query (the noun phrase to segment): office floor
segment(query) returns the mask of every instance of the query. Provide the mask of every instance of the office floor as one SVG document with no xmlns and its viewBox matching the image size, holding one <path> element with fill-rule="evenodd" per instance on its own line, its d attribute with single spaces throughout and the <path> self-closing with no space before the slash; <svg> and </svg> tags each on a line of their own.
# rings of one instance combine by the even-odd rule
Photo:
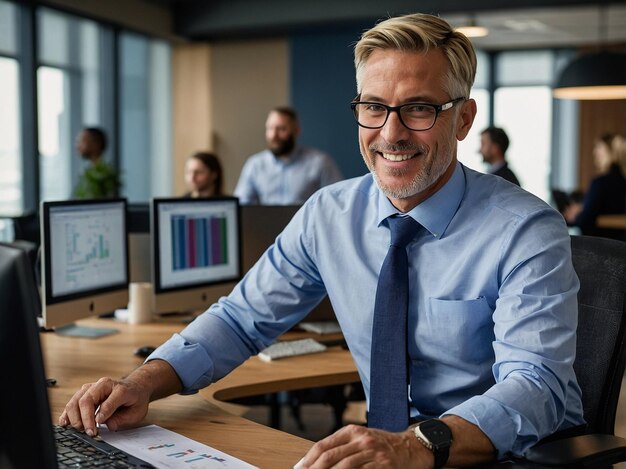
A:
<svg viewBox="0 0 626 469">
<path fill-rule="evenodd" d="M 318 441 L 332 432 L 334 422 L 332 408 L 324 404 L 303 404 L 301 411 L 301 415 L 304 425 L 304 429 L 300 429 L 288 408 L 284 405 L 281 412 L 282 425 L 281 430 L 306 438 L 313 441 Z M 615 432 L 617 436 L 626 438 L 626 375 L 622 382 L 622 388 L 616 417 Z M 264 406 L 253 406 L 244 416 L 249 419 L 267 425 L 269 421 L 269 408 Z M 362 417 L 364 410 L 364 403 L 351 403 L 344 414 L 344 421 L 358 422 Z M 626 463 L 615 464 L 613 469 L 626 469 Z"/>
</svg>

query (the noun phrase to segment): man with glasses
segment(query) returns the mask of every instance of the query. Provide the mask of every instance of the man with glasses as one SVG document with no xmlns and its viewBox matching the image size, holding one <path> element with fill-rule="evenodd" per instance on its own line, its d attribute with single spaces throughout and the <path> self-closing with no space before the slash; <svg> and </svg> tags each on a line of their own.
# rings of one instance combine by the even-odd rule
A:
<svg viewBox="0 0 626 469">
<path fill-rule="evenodd" d="M 302 461 L 300 467 L 463 467 L 523 453 L 530 447 L 553 432 L 574 429 L 583 424 L 580 392 L 572 366 L 574 362 L 578 280 L 572 267 L 568 232 L 561 215 L 536 197 L 502 180 L 467 169 L 456 160 L 457 141 L 465 138 L 476 115 L 476 103 L 469 97 L 477 63 L 471 42 L 438 17 L 417 14 L 387 19 L 363 34 L 355 49 L 357 96 L 352 105 L 359 128 L 360 151 L 371 174 L 325 187 L 310 198 L 273 245 L 228 297 L 221 300 L 151 355 L 145 364 L 122 381 L 104 380 L 80 390 L 68 404 L 59 422 L 95 431 L 94 409 L 101 403 L 97 421 L 115 429 L 136 424 L 147 409 L 148 400 L 174 392 L 192 392 L 215 381 L 298 322 L 327 292 L 359 371 L 368 402 L 368 427 L 349 425 L 315 444 Z M 116 408 L 130 404 L 131 415 Z"/>
<path fill-rule="evenodd" d="M 282 205 L 301 205 L 317 190 L 342 179 L 341 173 L 330 156 L 319 150 L 296 144 L 300 129 L 297 114 L 294 109 L 287 107 L 276 107 L 269 112 L 265 125 L 265 133 L 267 149 L 252 156 L 246 161 L 234 192 L 241 204 Z"/>
</svg>

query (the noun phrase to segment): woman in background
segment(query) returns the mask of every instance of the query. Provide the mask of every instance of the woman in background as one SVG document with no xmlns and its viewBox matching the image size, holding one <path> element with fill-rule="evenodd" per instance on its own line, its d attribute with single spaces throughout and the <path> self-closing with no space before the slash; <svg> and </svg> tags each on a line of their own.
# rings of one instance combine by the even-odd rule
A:
<svg viewBox="0 0 626 469">
<path fill-rule="evenodd" d="M 223 195 L 223 171 L 219 159 L 215 154 L 207 152 L 197 152 L 188 159 L 185 165 L 185 181 L 190 191 L 182 197 L 191 198 L 203 198 L 214 197 Z"/>
<path fill-rule="evenodd" d="M 596 220 L 599 215 L 612 214 L 626 214 L 626 140 L 621 135 L 605 134 L 596 141 L 593 152 L 594 162 L 600 174 L 592 180 L 583 200 L 582 204 L 571 204 L 565 213 L 565 217 L 569 224 L 579 227 L 583 235 L 600 236 L 625 241 L 626 230 L 601 228 L 596 225 Z"/>
</svg>

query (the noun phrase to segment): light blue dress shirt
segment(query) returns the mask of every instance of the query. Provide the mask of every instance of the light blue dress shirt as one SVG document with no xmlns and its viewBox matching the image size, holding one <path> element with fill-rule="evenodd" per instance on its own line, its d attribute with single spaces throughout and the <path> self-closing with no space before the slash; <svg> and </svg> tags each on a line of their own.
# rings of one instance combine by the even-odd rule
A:
<svg viewBox="0 0 626 469">
<path fill-rule="evenodd" d="M 277 158 L 270 150 L 265 150 L 250 157 L 245 163 L 233 195 L 239 198 L 241 204 L 282 205 L 301 205 L 316 191 L 322 187 L 340 181 L 343 177 L 334 162 L 327 154 L 313 148 L 297 145 L 288 159 Z"/>
<path fill-rule="evenodd" d="M 561 215 L 536 197 L 497 177 L 478 173 L 458 163 L 452 177 L 439 191 L 408 213 L 424 227 L 408 248 L 410 268 L 409 343 L 412 415 L 425 418 L 453 413 L 479 426 L 492 441 L 501 457 L 508 453 L 521 454 L 540 439 L 556 431 L 583 423 L 581 393 L 572 368 L 575 355 L 578 280 L 572 265 L 568 230 Z M 309 199 L 270 248 L 227 298 L 223 298 L 149 357 L 166 359 L 175 369 L 189 393 L 217 380 L 300 321 L 327 292 L 353 356 L 367 396 L 369 392 L 371 336 L 377 277 L 391 240 L 386 218 L 397 212 L 369 175 L 325 187 Z"/>
</svg>

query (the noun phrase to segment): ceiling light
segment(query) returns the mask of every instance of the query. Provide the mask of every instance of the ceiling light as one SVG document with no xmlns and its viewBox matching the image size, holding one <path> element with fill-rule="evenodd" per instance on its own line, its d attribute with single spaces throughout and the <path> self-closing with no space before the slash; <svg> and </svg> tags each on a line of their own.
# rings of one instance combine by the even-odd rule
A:
<svg viewBox="0 0 626 469">
<path fill-rule="evenodd" d="M 489 30 L 485 27 L 476 25 L 475 17 L 472 15 L 466 25 L 455 28 L 456 31 L 461 33 L 470 38 L 484 37 L 489 34 Z"/>
<path fill-rule="evenodd" d="M 456 31 L 461 33 L 470 38 L 475 37 L 484 37 L 488 35 L 490 31 L 486 27 L 478 26 L 473 26 L 467 25 L 469 26 L 463 26 L 456 28 Z"/>
</svg>

